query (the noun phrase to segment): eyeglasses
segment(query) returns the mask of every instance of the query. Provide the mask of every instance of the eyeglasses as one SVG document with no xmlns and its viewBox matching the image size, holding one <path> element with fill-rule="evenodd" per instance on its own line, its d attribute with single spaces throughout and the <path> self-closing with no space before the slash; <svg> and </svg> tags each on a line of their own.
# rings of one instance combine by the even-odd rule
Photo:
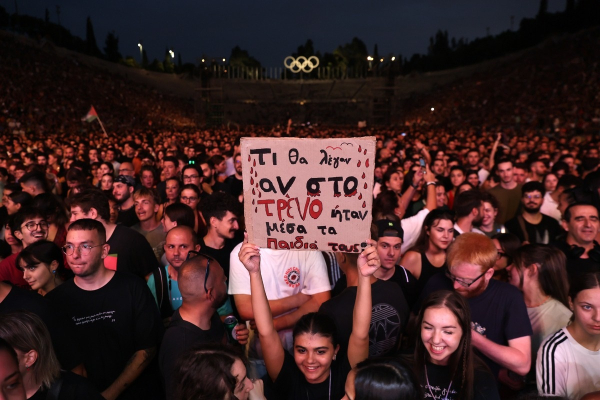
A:
<svg viewBox="0 0 600 400">
<path fill-rule="evenodd" d="M 187 253 L 186 261 L 199 255 L 206 257 L 207 261 L 205 277 L 204 282 L 204 289 L 206 293 L 208 293 L 207 284 L 207 279 L 209 275 L 210 269 L 210 263 L 211 257 L 205 255 L 200 252 L 193 250 L 189 250 L 188 255 Z"/>
<path fill-rule="evenodd" d="M 86 256 L 90 254 L 91 250 L 96 247 L 100 247 L 104 245 L 105 244 L 101 244 L 94 246 L 87 244 L 82 244 L 77 246 L 73 246 L 73 245 L 68 244 L 62 247 L 62 252 L 68 256 L 74 255 L 75 249 L 79 250 L 80 255 Z"/>
<path fill-rule="evenodd" d="M 477 277 L 473 279 L 470 283 L 467 282 L 462 279 L 455 276 L 448 270 L 447 269 L 445 273 L 448 278 L 454 282 L 458 282 L 461 286 L 468 288 L 473 285 L 473 284 L 487 273 L 487 270 Z"/>
<path fill-rule="evenodd" d="M 181 201 L 187 202 L 188 201 L 194 201 L 198 200 L 198 197 L 193 196 L 191 197 L 182 196 L 181 198 L 180 196 Z"/>
<path fill-rule="evenodd" d="M 499 259 L 506 256 L 506 253 L 502 251 L 498 250 L 497 253 L 497 259 Z"/>
<path fill-rule="evenodd" d="M 183 175 L 183 179 L 185 180 L 190 179 L 195 179 L 199 178 L 199 175 Z"/>
<path fill-rule="evenodd" d="M 48 229 L 48 223 L 45 221 L 41 221 L 37 223 L 33 221 L 31 221 L 23 225 L 25 227 L 31 232 L 35 230 L 39 227 L 39 229 L 44 230 Z"/>
<path fill-rule="evenodd" d="M 528 194 L 530 195 L 526 195 L 522 196 L 526 199 L 531 200 L 533 199 L 535 200 L 539 200 L 543 197 L 542 196 L 538 194 L 534 195 Z"/>
</svg>

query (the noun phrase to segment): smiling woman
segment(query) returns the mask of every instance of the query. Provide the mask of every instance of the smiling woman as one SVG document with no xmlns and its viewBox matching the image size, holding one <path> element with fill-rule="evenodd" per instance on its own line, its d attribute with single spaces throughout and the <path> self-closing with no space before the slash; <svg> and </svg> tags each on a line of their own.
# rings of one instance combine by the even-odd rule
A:
<svg viewBox="0 0 600 400">
<path fill-rule="evenodd" d="M 471 344 L 471 317 L 468 304 L 464 298 L 455 292 L 445 291 L 438 291 L 431 294 L 425 301 L 418 316 L 417 323 L 421 333 L 415 348 L 414 359 L 415 371 L 419 379 L 424 392 L 429 393 L 432 399 L 500 399 L 494 378 L 480 360 L 473 354 Z"/>
<path fill-rule="evenodd" d="M 274 384 L 274 389 L 281 398 L 296 400 L 339 399 L 343 397 L 346 377 L 351 368 L 368 356 L 369 346 L 369 331 L 372 309 L 370 276 L 381 266 L 373 240 L 369 241 L 370 245 L 361 254 L 358 259 L 359 278 L 356 301 L 354 307 L 352 331 L 349 341 L 347 355 L 338 357 L 339 346 L 336 340 L 336 330 L 334 322 L 328 316 L 317 313 L 308 313 L 299 319 L 293 331 L 293 354 L 288 353 L 283 347 L 275 328 L 270 308 L 266 296 L 260 268 L 260 248 L 248 242 L 247 234 L 239 253 L 239 259 L 250 274 L 252 308 L 268 374 Z"/>
</svg>

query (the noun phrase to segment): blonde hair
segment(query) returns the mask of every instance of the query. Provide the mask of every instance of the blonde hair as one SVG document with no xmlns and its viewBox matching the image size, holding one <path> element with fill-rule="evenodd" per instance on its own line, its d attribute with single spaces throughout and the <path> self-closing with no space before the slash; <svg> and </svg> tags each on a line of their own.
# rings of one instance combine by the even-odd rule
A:
<svg viewBox="0 0 600 400">
<path fill-rule="evenodd" d="M 447 263 L 449 267 L 462 263 L 466 263 L 480 266 L 482 272 L 486 271 L 494 266 L 497 259 L 497 250 L 492 240 L 483 234 L 468 232 L 458 236 L 448 249 L 447 254 Z"/>
</svg>

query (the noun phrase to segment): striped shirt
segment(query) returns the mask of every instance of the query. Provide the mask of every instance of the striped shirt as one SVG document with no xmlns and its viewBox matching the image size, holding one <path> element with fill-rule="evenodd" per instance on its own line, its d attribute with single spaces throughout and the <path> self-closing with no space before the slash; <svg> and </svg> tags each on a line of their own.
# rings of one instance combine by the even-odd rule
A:
<svg viewBox="0 0 600 400">
<path fill-rule="evenodd" d="M 543 396 L 555 396 L 578 400 L 586 394 L 600 389 L 600 351 L 592 351 L 579 344 L 571 335 L 565 327 L 545 339 L 538 352 L 536 366 L 538 392 Z"/>
</svg>

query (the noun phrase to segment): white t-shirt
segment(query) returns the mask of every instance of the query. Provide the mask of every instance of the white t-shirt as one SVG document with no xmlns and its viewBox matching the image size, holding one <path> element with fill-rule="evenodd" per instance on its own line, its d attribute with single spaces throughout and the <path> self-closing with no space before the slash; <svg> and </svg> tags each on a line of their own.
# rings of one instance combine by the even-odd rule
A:
<svg viewBox="0 0 600 400">
<path fill-rule="evenodd" d="M 541 213 L 546 215 L 555 219 L 560 223 L 561 219 L 561 213 L 558 209 L 558 203 L 554 201 L 550 195 L 550 192 L 547 192 L 544 197 L 544 200 L 540 210 Z"/>
<path fill-rule="evenodd" d="M 532 326 L 533 334 L 531 339 L 532 365 L 536 365 L 536 359 L 539 347 L 545 338 L 567 325 L 571 317 L 572 313 L 569 309 L 558 300 L 552 298 L 538 307 L 527 308 L 528 315 Z M 532 382 L 535 375 L 535 369 L 532 368 L 529 375 L 532 377 Z"/>
<path fill-rule="evenodd" d="M 600 389 L 600 351 L 591 351 L 580 345 L 570 334 L 566 328 L 563 328 L 546 339 L 538 351 L 536 366 L 538 392 L 543 396 L 565 397 L 572 400 L 578 400 L 586 394 Z"/>
<path fill-rule="evenodd" d="M 266 294 L 268 300 L 279 300 L 301 292 L 307 295 L 311 295 L 331 290 L 325 261 L 320 251 L 302 251 L 276 250 L 260 248 L 261 260 L 261 272 Z M 238 294 L 251 295 L 250 280 L 249 273 L 240 261 L 238 255 L 242 242 L 232 250 L 230 257 L 229 294 L 234 295 Z M 291 350 L 293 342 L 292 329 L 287 329 L 278 332 L 286 349 Z M 257 354 L 260 354 L 260 350 L 256 348 Z M 251 342 L 251 351 L 254 346 Z"/>
<path fill-rule="evenodd" d="M 408 218 L 402 219 L 400 223 L 404 233 L 401 249 L 402 254 L 413 246 L 417 240 L 420 234 L 423 224 L 424 220 L 430 211 L 426 208 L 424 208 L 417 213 L 417 214 L 413 216 Z"/>
<path fill-rule="evenodd" d="M 460 227 L 455 223 L 454 226 L 454 231 L 458 232 L 458 234 L 462 234 L 464 233 Z M 473 227 L 471 231 L 471 232 L 485 235 L 485 233 L 477 228 Z"/>
</svg>

